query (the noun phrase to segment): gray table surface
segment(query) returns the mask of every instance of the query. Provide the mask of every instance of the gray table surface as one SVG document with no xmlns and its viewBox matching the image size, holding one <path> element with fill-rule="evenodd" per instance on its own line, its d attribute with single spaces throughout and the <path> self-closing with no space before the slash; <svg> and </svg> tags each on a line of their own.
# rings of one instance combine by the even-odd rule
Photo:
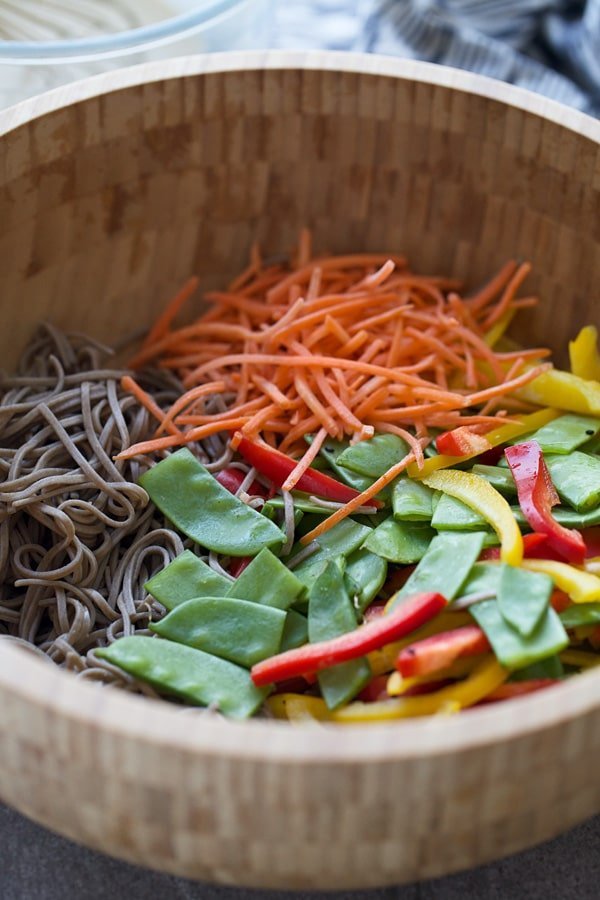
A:
<svg viewBox="0 0 600 900">
<path fill-rule="evenodd" d="M 312 893 L 269 892 L 207 885 L 141 869 L 80 847 L 32 823 L 7 807 L 0 805 L 0 900 L 151 900 L 303 900 L 412 900 L 560 900 L 597 900 L 600 896 L 600 816 L 593 819 L 549 843 L 493 864 L 438 880 L 366 892 Z"/>
</svg>

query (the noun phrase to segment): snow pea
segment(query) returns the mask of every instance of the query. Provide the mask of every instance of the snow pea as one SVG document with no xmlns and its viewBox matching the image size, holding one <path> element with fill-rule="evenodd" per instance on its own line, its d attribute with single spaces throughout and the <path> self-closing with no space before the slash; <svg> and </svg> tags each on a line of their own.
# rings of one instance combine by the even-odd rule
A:
<svg viewBox="0 0 600 900">
<path fill-rule="evenodd" d="M 561 455 L 549 455 L 545 457 L 552 481 L 560 497 L 578 512 L 586 512 L 600 505 L 600 459 L 575 450 L 567 456 Z"/>
<path fill-rule="evenodd" d="M 568 636 L 556 612 L 549 606 L 534 631 L 529 636 L 524 637 L 506 621 L 502 615 L 498 601 L 494 598 L 474 604 L 470 609 L 471 614 L 486 635 L 499 662 L 508 668 L 518 669 L 554 655 L 567 646 L 569 642 Z"/>
<path fill-rule="evenodd" d="M 175 527 L 203 546 L 215 552 L 235 556 L 254 556 L 264 547 L 279 549 L 283 542 L 283 534 L 275 524 L 255 510 L 245 504 L 222 486 L 188 449 L 184 448 L 170 455 L 143 474 L 138 482 L 146 489 L 152 500 Z"/>
<path fill-rule="evenodd" d="M 493 487 L 505 496 L 514 496 L 517 492 L 516 486 L 510 469 L 497 466 L 489 466 L 480 464 L 476 464 L 472 468 L 473 473 L 480 475 L 486 479 Z"/>
<path fill-rule="evenodd" d="M 393 609 L 410 595 L 424 591 L 432 591 L 441 593 L 450 601 L 458 595 L 481 551 L 485 535 L 481 532 L 443 532 L 433 538 L 426 553 L 404 585 L 391 599 L 389 608 Z"/>
<path fill-rule="evenodd" d="M 376 554 L 371 552 L 363 547 L 354 552 L 348 557 L 345 572 L 345 577 L 347 588 L 353 599 L 355 608 L 360 616 L 380 591 L 386 579 L 388 566 L 387 561 Z"/>
<path fill-rule="evenodd" d="M 600 624 L 600 603 L 593 603 L 580 604 L 571 606 L 559 614 L 561 621 L 566 628 L 573 628 L 581 626 Z"/>
<path fill-rule="evenodd" d="M 331 509 L 317 504 L 304 495 L 299 495 L 294 493 L 292 494 L 295 511 L 299 511 L 313 515 L 326 516 L 331 514 Z M 268 517 L 272 519 L 275 513 L 284 509 L 284 502 L 282 496 L 276 496 L 267 501 L 262 508 L 261 512 Z"/>
<path fill-rule="evenodd" d="M 303 583 L 276 557 L 265 547 L 250 563 L 230 587 L 227 596 L 240 598 L 283 610 L 287 610 L 298 596 L 305 589 Z"/>
<path fill-rule="evenodd" d="M 480 531 L 489 530 L 489 525 L 486 519 L 461 501 L 447 494 L 442 494 L 435 508 L 431 522 L 432 527 L 441 531 Z"/>
<path fill-rule="evenodd" d="M 319 549 L 300 564 L 294 568 L 294 574 L 306 587 L 310 588 L 313 582 L 323 570 L 330 559 L 345 559 L 362 545 L 372 530 L 350 518 L 343 520 L 318 539 Z M 291 556 L 303 549 L 299 544 L 293 548 Z"/>
<path fill-rule="evenodd" d="M 399 522 L 390 516 L 386 521 L 373 530 L 364 543 L 365 548 L 391 562 L 399 564 L 409 564 L 417 562 L 423 558 L 435 534 L 434 530 L 427 524 Z"/>
<path fill-rule="evenodd" d="M 510 677 L 509 681 L 521 681 L 545 678 L 552 678 L 556 679 L 564 677 L 565 673 L 563 663 L 558 655 L 553 655 L 516 671 Z"/>
<path fill-rule="evenodd" d="M 165 639 L 187 645 L 249 668 L 256 663 L 279 652 L 285 620 L 285 611 L 233 597 L 203 597 L 186 601 L 178 606 L 163 619 L 150 625 L 150 629 Z"/>
<path fill-rule="evenodd" d="M 268 689 L 255 687 L 247 670 L 223 659 L 184 645 L 156 638 L 135 635 L 119 639 L 107 647 L 96 650 L 96 655 L 136 677 L 149 683 L 162 693 L 173 695 L 193 705 L 214 706 L 225 715 L 240 719 L 250 717 L 261 704 L 269 693 Z"/>
<path fill-rule="evenodd" d="M 351 446 L 348 441 L 338 441 L 332 438 L 327 438 L 323 444 L 319 452 L 319 456 L 326 461 L 331 469 L 340 480 L 359 491 L 365 490 L 373 484 L 374 478 L 358 474 L 338 464 L 338 457 Z M 388 486 L 377 494 L 377 499 L 384 502 L 388 500 L 391 495 L 391 486 Z M 312 442 L 314 436 L 307 436 L 306 439 L 308 443 Z"/>
<path fill-rule="evenodd" d="M 204 561 L 200 559 L 190 550 L 186 550 L 177 557 L 165 568 L 150 579 L 144 586 L 146 590 L 169 610 L 186 601 L 201 596 L 225 596 L 230 589 L 232 582 L 209 567 Z"/>
<path fill-rule="evenodd" d="M 348 469 L 358 474 L 375 479 L 386 473 L 389 469 L 409 453 L 408 443 L 397 435 L 382 433 L 349 447 L 339 454 L 336 461 L 338 466 Z"/>
<path fill-rule="evenodd" d="M 594 509 L 582 513 L 564 506 L 552 507 L 552 516 L 562 525 L 569 528 L 582 529 L 600 525 L 600 505 Z M 510 506 L 516 520 L 523 531 L 531 530 L 519 506 Z"/>
<path fill-rule="evenodd" d="M 307 617 L 296 611 L 291 609 L 287 611 L 280 648 L 281 652 L 298 647 L 308 642 L 308 622 Z"/>
<path fill-rule="evenodd" d="M 395 483 L 392 494 L 392 506 L 394 518 L 399 521 L 423 521 L 430 522 L 433 515 L 435 491 L 418 481 L 405 476 L 400 476 Z"/>
<path fill-rule="evenodd" d="M 353 630 L 357 627 L 356 615 L 345 587 L 343 573 L 335 561 L 329 561 L 310 589 L 309 596 L 308 628 L 309 640 L 313 643 L 330 639 Z M 318 674 L 319 687 L 329 709 L 334 709 L 354 698 L 371 678 L 371 669 L 366 659 L 360 658 L 325 669 Z"/>
<path fill-rule="evenodd" d="M 501 614 L 507 623 L 517 630 L 525 639 L 533 633 L 540 622 L 548 607 L 553 588 L 553 583 L 550 577 L 542 573 L 532 572 L 507 565 L 502 565 L 497 594 L 498 603 Z"/>
<path fill-rule="evenodd" d="M 469 596 L 479 594 L 492 594 L 497 595 L 499 588 L 500 577 L 502 573 L 503 564 L 496 563 L 476 562 L 470 571 L 468 576 L 461 589 L 461 596 Z"/>
<path fill-rule="evenodd" d="M 563 454 L 569 454 L 598 434 L 600 430 L 600 418 L 573 414 L 565 414 L 548 423 L 532 434 L 529 439 L 538 441 L 544 453 Z"/>
</svg>

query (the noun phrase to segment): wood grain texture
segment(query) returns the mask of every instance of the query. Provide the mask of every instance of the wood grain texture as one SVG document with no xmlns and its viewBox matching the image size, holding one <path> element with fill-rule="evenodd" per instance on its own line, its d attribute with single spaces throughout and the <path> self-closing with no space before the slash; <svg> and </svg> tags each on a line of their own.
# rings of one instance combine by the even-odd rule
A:
<svg viewBox="0 0 600 900">
<path fill-rule="evenodd" d="M 529 258 L 535 267 L 529 284 L 544 300 L 526 321 L 524 338 L 562 349 L 583 322 L 599 322 L 597 288 L 600 281 L 600 124 L 550 101 L 476 76 L 428 65 L 348 54 L 222 54 L 163 62 L 93 78 L 0 113 L 0 288 L 3 322 L 3 367 L 10 367 L 38 320 L 45 318 L 109 341 L 151 321 L 168 296 L 194 271 L 206 287 L 222 283 L 245 264 L 251 240 L 257 235 L 270 254 L 289 250 L 302 223 L 312 227 L 320 250 L 399 249 L 422 271 L 458 274 L 475 286 L 510 256 Z M 434 876 L 483 862 L 543 840 L 600 810 L 600 784 L 590 764 L 600 754 L 600 674 L 590 673 L 547 693 L 455 717 L 371 727 L 291 726 L 275 722 L 229 723 L 85 684 L 14 648 L 0 647 L 0 797 L 26 814 L 82 843 L 142 864 L 198 878 L 263 887 L 357 888 Z"/>
</svg>

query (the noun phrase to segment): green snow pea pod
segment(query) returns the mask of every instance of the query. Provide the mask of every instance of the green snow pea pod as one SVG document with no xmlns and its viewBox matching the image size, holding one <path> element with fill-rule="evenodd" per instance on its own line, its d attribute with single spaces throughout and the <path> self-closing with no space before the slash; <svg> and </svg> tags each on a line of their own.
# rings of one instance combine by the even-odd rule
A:
<svg viewBox="0 0 600 900">
<path fill-rule="evenodd" d="M 307 617 L 294 610 L 291 609 L 287 611 L 281 643 L 280 652 L 298 647 L 308 642 L 308 622 Z"/>
<path fill-rule="evenodd" d="M 430 522 L 433 515 L 435 491 L 422 483 L 405 476 L 400 476 L 395 482 L 392 494 L 392 506 L 394 518 L 399 521 Z"/>
<path fill-rule="evenodd" d="M 553 580 L 545 574 L 533 572 L 507 565 L 502 565 L 497 594 L 497 598 L 500 611 L 506 622 L 514 628 L 525 638 L 531 635 L 535 630 L 549 606 L 550 599 L 553 589 Z"/>
<path fill-rule="evenodd" d="M 255 510 L 245 504 L 222 486 L 188 449 L 184 448 L 170 455 L 143 474 L 139 481 L 162 512 L 177 528 L 201 545 L 215 552 L 235 556 L 254 556 L 264 547 L 280 549 L 284 539 L 281 531 L 275 524 Z"/>
<path fill-rule="evenodd" d="M 433 591 L 441 593 L 450 601 L 458 595 L 481 551 L 485 535 L 481 532 L 442 532 L 433 538 L 426 553 L 401 589 L 394 596 L 391 601 L 390 609 L 397 607 L 406 598 L 416 593 Z"/>
<path fill-rule="evenodd" d="M 564 677 L 565 672 L 563 664 L 558 655 L 553 655 L 538 662 L 517 670 L 511 676 L 509 681 L 523 681 L 537 679 L 551 678 L 556 679 Z"/>
<path fill-rule="evenodd" d="M 204 597 L 186 601 L 178 606 L 163 619 L 150 625 L 150 629 L 166 639 L 187 645 L 249 668 L 256 663 L 279 652 L 285 621 L 284 611 L 245 600 L 228 597 Z"/>
<path fill-rule="evenodd" d="M 366 549 L 391 562 L 399 564 L 409 564 L 417 562 L 423 558 L 432 540 L 435 536 L 435 532 L 428 524 L 399 522 L 390 517 L 370 533 L 363 545 Z"/>
<path fill-rule="evenodd" d="M 348 441 L 338 441 L 332 438 L 327 438 L 323 444 L 319 452 L 319 457 L 328 463 L 329 467 L 340 480 L 352 487 L 361 492 L 370 487 L 375 479 L 371 477 L 359 474 L 338 464 L 338 459 L 340 455 L 348 449 L 350 445 Z M 391 486 L 387 485 L 377 496 L 377 499 L 384 502 L 388 500 L 391 494 Z M 306 436 L 307 443 L 312 443 L 313 436 Z"/>
<path fill-rule="evenodd" d="M 335 562 L 330 561 L 314 583 L 309 593 L 308 634 L 311 643 L 328 640 L 355 629 L 357 625 L 356 615 L 344 584 L 344 575 Z M 334 709 L 355 697 L 371 678 L 371 670 L 367 660 L 361 658 L 337 665 L 318 673 L 318 679 L 321 692 L 329 709 Z"/>
<path fill-rule="evenodd" d="M 351 554 L 347 560 L 345 572 L 345 581 L 347 589 L 351 596 L 356 610 L 361 615 L 377 595 L 385 582 L 388 566 L 387 561 L 376 554 L 369 551 L 363 547 Z"/>
<path fill-rule="evenodd" d="M 526 637 L 522 635 L 505 620 L 496 598 L 479 602 L 470 607 L 470 613 L 485 633 L 499 662 L 510 669 L 518 669 L 555 655 L 569 644 L 568 636 L 556 612 L 549 606 L 534 631 Z"/>
<path fill-rule="evenodd" d="M 510 469 L 506 469 L 499 466 L 491 466 L 480 464 L 475 464 L 472 468 L 472 472 L 483 477 L 497 490 L 505 496 L 515 496 L 517 492 L 516 486 Z"/>
<path fill-rule="evenodd" d="M 583 626 L 600 624 L 600 603 L 586 603 L 571 606 L 559 614 L 561 621 L 566 628 L 573 628 Z"/>
<path fill-rule="evenodd" d="M 394 434 L 383 434 L 375 434 L 372 438 L 360 442 L 344 450 L 337 458 L 337 465 L 372 479 L 377 479 L 409 453 L 408 443 Z"/>
<path fill-rule="evenodd" d="M 431 522 L 431 526 L 437 530 L 442 531 L 488 531 L 489 527 L 488 521 L 461 501 L 447 494 L 442 494 L 435 508 Z"/>
<path fill-rule="evenodd" d="M 297 495 L 293 493 L 294 510 L 314 515 L 326 516 L 331 514 L 331 509 L 317 504 L 312 501 L 304 495 Z M 262 508 L 261 513 L 272 519 L 275 512 L 284 509 L 284 502 L 282 496 L 276 496 L 267 501 Z"/>
<path fill-rule="evenodd" d="M 463 585 L 460 592 L 463 597 L 481 594 L 492 594 L 496 596 L 498 593 L 501 574 L 502 574 L 503 564 L 497 563 L 476 562 L 472 567 Z"/>
<path fill-rule="evenodd" d="M 529 440 L 536 440 L 544 453 L 568 454 L 595 437 L 600 431 L 600 418 L 572 414 L 565 414 L 548 423 L 530 436 Z"/>
<path fill-rule="evenodd" d="M 561 499 L 570 505 L 578 512 L 586 512 L 600 505 L 600 458 L 582 453 L 577 450 L 567 455 L 549 455 L 545 457 L 552 481 Z"/>
<path fill-rule="evenodd" d="M 107 647 L 95 651 L 97 656 L 150 684 L 159 692 L 175 696 L 191 704 L 204 706 L 213 705 L 225 715 L 239 719 L 250 717 L 262 703 L 270 691 L 254 685 L 247 670 L 228 661 L 193 648 L 157 638 L 135 635 L 119 639 Z"/>
<path fill-rule="evenodd" d="M 319 547 L 315 552 L 294 568 L 294 575 L 309 589 L 330 559 L 345 559 L 361 546 L 372 530 L 348 517 L 340 522 L 317 540 Z M 291 556 L 303 549 L 299 544 L 293 548 Z"/>
<path fill-rule="evenodd" d="M 582 529 L 595 526 L 600 524 L 600 505 L 594 509 L 583 512 L 579 512 L 565 506 L 552 507 L 552 516 L 562 525 L 569 528 Z M 531 530 L 519 506 L 511 506 L 511 510 L 518 524 L 523 531 Z"/>
<path fill-rule="evenodd" d="M 204 561 L 200 559 L 190 550 L 186 550 L 177 557 L 165 568 L 150 579 L 144 586 L 146 590 L 169 610 L 186 601 L 201 596 L 225 596 L 231 588 L 233 582 L 209 567 Z"/>
<path fill-rule="evenodd" d="M 276 557 L 265 547 L 250 563 L 230 587 L 227 595 L 241 598 L 271 607 L 287 610 L 301 593 L 305 590 L 303 583 Z"/>
</svg>

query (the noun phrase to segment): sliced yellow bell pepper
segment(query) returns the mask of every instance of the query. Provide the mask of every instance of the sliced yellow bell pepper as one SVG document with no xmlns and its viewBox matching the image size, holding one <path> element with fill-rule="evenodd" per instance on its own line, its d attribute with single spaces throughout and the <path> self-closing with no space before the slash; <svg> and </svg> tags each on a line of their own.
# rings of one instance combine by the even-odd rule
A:
<svg viewBox="0 0 600 900">
<path fill-rule="evenodd" d="M 437 633 L 471 624 L 473 620 L 468 612 L 444 612 L 406 638 L 389 644 L 379 650 L 373 651 L 367 655 L 368 662 L 374 675 L 380 675 L 394 670 L 397 657 L 401 650 L 418 640 L 423 639 Z"/>
<path fill-rule="evenodd" d="M 504 335 L 511 323 L 517 311 L 516 309 L 510 308 L 505 312 L 493 326 L 488 330 L 484 336 L 485 343 L 490 347 L 493 348 Z"/>
<path fill-rule="evenodd" d="M 571 370 L 572 374 L 581 378 L 600 382 L 600 352 L 598 348 L 598 329 L 591 324 L 581 329 L 575 340 L 569 342 L 569 351 Z"/>
<path fill-rule="evenodd" d="M 432 473 L 421 481 L 434 490 L 439 490 L 461 501 L 485 518 L 496 532 L 501 542 L 500 558 L 502 562 L 518 567 L 523 559 L 523 540 L 517 523 L 506 499 L 482 477 L 469 472 L 453 469 L 447 469 Z"/>
<path fill-rule="evenodd" d="M 332 719 L 337 722 L 348 724 L 362 722 L 388 721 L 403 718 L 433 715 L 448 709 L 448 703 L 454 708 L 456 703 L 460 708 L 471 706 L 481 700 L 506 680 L 510 672 L 498 663 L 494 657 L 489 657 L 479 663 L 470 676 L 462 681 L 430 694 L 404 698 L 397 698 L 369 703 L 355 702 L 332 713 Z"/>
<path fill-rule="evenodd" d="M 591 668 L 600 665 L 600 654 L 596 654 L 580 650 L 566 649 L 559 654 L 560 660 L 568 665 L 577 666 L 583 668 Z"/>
<path fill-rule="evenodd" d="M 559 416 L 559 412 L 551 408 L 547 408 L 519 417 L 518 421 L 502 425 L 486 433 L 485 436 L 491 447 L 497 447 L 520 436 L 536 430 Z M 406 470 L 412 479 L 421 479 L 438 470 L 448 468 L 473 458 L 473 454 L 458 457 L 441 454 L 425 460 L 423 467 L 420 470 L 414 462 Z"/>
<path fill-rule="evenodd" d="M 468 674 L 473 670 L 480 660 L 475 657 L 471 657 L 457 660 L 447 667 L 436 672 L 427 675 L 403 678 L 399 671 L 393 672 L 388 679 L 386 687 L 387 693 L 391 696 L 400 696 L 414 686 L 439 681 L 450 678 L 455 679 L 461 678 Z"/>
<path fill-rule="evenodd" d="M 600 578 L 591 573 L 562 562 L 546 560 L 526 559 L 522 563 L 522 567 L 531 571 L 543 573 L 551 577 L 556 587 L 568 594 L 573 602 L 578 603 L 596 602 L 600 601 Z"/>
<path fill-rule="evenodd" d="M 309 695 L 290 693 L 274 694 L 266 700 L 266 705 L 275 718 L 298 722 L 312 720 L 324 721 L 330 719 L 331 715 L 324 701 L 320 698 Z"/>
<path fill-rule="evenodd" d="M 600 381 L 587 380 L 571 373 L 557 369 L 551 369 L 544 372 L 528 384 L 515 391 L 514 396 L 520 399 L 543 406 L 553 406 L 562 410 L 587 415 L 600 416 Z"/>
</svg>

